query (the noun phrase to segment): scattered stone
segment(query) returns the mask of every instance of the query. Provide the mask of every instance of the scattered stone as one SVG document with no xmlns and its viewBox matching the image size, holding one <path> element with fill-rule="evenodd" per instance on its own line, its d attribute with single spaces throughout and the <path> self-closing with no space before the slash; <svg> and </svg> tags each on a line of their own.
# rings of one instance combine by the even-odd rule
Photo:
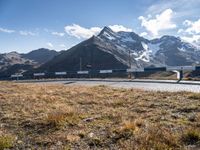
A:
<svg viewBox="0 0 200 150">
<path fill-rule="evenodd" d="M 163 116 L 162 115 L 161 120 L 166 120 L 166 118 L 167 117 Z"/>
<path fill-rule="evenodd" d="M 20 140 L 17 141 L 18 144 L 22 144 L 24 142 Z"/>
<path fill-rule="evenodd" d="M 93 138 L 94 136 L 94 132 L 93 134 L 92 132 L 88 134 L 88 137 Z"/>
<path fill-rule="evenodd" d="M 0 128 L 2 128 L 6 126 L 6 124 L 2 123 L 0 124 Z"/>
<path fill-rule="evenodd" d="M 193 114 L 189 116 L 188 119 L 189 121 L 194 122 L 196 121 L 196 116 Z"/>
<path fill-rule="evenodd" d="M 60 141 L 59 140 L 56 144 L 57 146 L 61 146 L 63 143 Z"/>
<path fill-rule="evenodd" d="M 179 114 L 171 114 L 171 116 L 173 119 L 177 119 L 181 117 L 180 116 Z"/>
</svg>

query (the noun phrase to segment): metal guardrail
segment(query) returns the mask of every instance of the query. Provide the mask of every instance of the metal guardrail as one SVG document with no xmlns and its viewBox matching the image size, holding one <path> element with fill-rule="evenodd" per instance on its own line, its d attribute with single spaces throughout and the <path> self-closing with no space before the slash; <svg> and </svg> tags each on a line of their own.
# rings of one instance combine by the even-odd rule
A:
<svg viewBox="0 0 200 150">
<path fill-rule="evenodd" d="M 71 71 L 53 72 L 37 72 L 30 75 L 28 76 L 31 76 L 35 78 L 40 77 L 45 77 L 49 75 L 49 74 L 53 74 L 55 76 L 64 76 L 69 74 L 78 75 L 88 75 L 93 73 L 100 74 L 104 74 L 121 73 L 131 73 L 144 72 L 148 72 L 165 71 L 172 71 L 177 73 L 177 78 L 181 80 L 183 75 L 182 71 L 196 71 L 194 70 L 200 71 L 200 66 L 169 66 L 165 67 L 152 67 L 140 68 L 122 69 L 104 70 L 93 70 L 75 71 Z M 9 77 L 12 79 L 19 79 L 27 76 L 25 75 L 27 74 L 21 74 L 15 73 L 17 74 L 13 74 Z"/>
</svg>

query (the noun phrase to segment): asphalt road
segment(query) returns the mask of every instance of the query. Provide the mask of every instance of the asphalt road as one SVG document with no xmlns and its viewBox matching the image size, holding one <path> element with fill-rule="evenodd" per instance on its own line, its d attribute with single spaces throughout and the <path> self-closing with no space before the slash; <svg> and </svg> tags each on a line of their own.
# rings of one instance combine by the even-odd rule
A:
<svg viewBox="0 0 200 150">
<path fill-rule="evenodd" d="M 49 84 L 63 84 L 67 86 L 75 85 L 92 86 L 102 85 L 109 86 L 116 88 L 133 88 L 146 90 L 155 91 L 163 91 L 176 92 L 185 91 L 192 92 L 196 92 L 200 93 L 200 82 L 190 81 L 181 81 L 180 83 L 176 83 L 176 81 L 170 80 L 137 80 L 117 79 L 66 79 L 64 80 L 36 80 L 22 81 L 18 81 L 16 82 L 25 83 L 30 83 Z"/>
</svg>

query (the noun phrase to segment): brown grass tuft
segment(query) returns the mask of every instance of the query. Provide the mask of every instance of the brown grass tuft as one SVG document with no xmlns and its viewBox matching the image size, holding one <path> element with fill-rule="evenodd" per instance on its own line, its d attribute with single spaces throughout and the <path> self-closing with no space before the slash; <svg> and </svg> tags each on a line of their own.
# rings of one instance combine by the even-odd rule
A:
<svg viewBox="0 0 200 150">
<path fill-rule="evenodd" d="M 66 124 L 75 125 L 79 119 L 78 113 L 76 112 L 74 108 L 70 107 L 66 107 L 68 108 L 59 108 L 47 114 L 46 122 L 53 125 L 57 127 L 62 126 Z"/>
</svg>

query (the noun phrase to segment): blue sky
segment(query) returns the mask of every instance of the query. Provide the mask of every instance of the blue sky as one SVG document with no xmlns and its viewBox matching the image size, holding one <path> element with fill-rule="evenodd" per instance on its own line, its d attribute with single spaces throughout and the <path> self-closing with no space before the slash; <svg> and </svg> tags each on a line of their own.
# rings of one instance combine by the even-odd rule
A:
<svg viewBox="0 0 200 150">
<path fill-rule="evenodd" d="M 96 35 L 104 26 L 108 26 L 115 31 L 133 31 L 147 38 L 155 38 L 167 34 L 177 36 L 181 36 L 184 40 L 198 44 L 200 43 L 200 0 L 72 0 L 0 0 L 0 53 L 12 51 L 25 52 L 43 47 L 58 50 L 67 49 L 76 44 L 86 39 L 95 34 Z"/>
</svg>

